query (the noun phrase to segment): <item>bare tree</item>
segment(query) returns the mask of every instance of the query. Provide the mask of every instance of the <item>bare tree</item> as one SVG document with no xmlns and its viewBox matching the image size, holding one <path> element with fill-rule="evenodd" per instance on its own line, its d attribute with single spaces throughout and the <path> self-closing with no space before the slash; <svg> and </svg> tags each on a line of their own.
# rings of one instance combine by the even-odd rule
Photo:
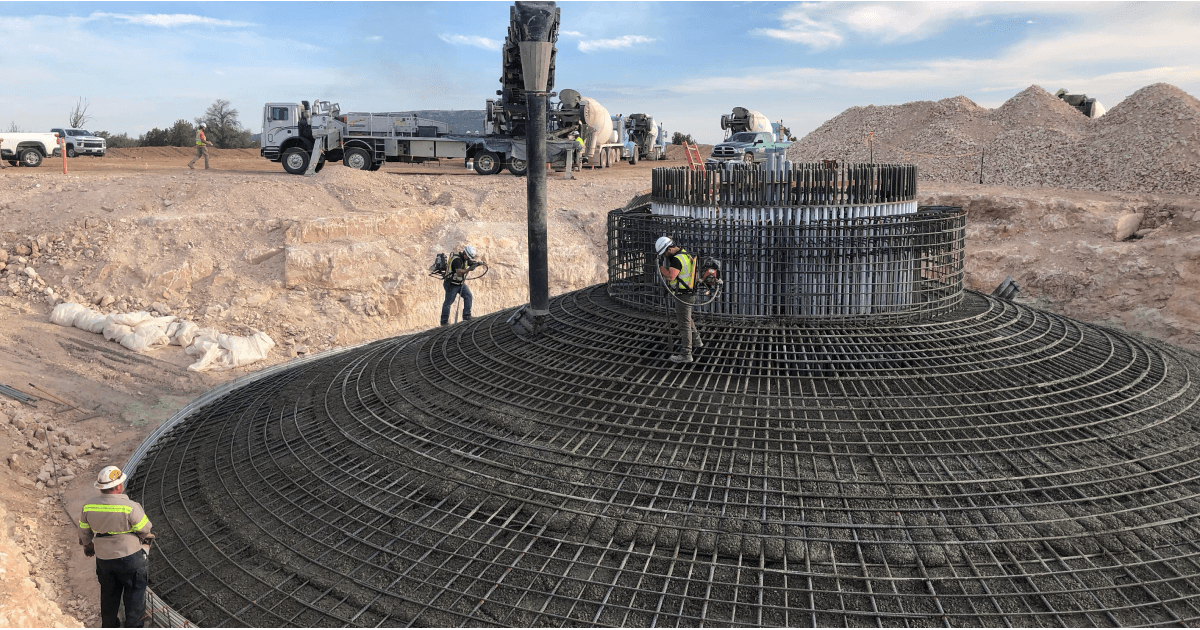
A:
<svg viewBox="0 0 1200 630">
<path fill-rule="evenodd" d="M 23 129 L 14 121 L 11 121 L 9 126 L 6 131 L 9 133 L 22 133 Z"/>
<path fill-rule="evenodd" d="M 233 108 L 228 100 L 222 99 L 216 99 L 207 109 L 203 117 L 195 119 L 197 125 L 201 122 L 206 123 L 207 127 L 206 135 L 209 136 L 211 144 L 217 148 L 245 148 L 253 146 L 250 140 L 250 132 L 242 128 L 239 118 L 239 112 Z"/>
<path fill-rule="evenodd" d="M 69 115 L 69 127 L 74 128 L 80 128 L 87 124 L 92 118 L 86 113 L 90 104 L 86 98 L 80 97 L 79 101 Z"/>
</svg>

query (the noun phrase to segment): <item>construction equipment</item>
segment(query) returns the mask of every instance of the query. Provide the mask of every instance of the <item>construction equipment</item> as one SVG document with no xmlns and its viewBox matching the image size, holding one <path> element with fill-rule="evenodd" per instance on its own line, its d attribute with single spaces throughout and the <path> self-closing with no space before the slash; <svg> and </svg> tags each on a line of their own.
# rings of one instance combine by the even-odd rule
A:
<svg viewBox="0 0 1200 630">
<path fill-rule="evenodd" d="M 1106 114 L 1106 108 L 1094 98 L 1089 97 L 1085 94 L 1070 94 L 1066 88 L 1058 90 L 1055 95 L 1081 113 L 1089 118 L 1094 119 Z"/>
<path fill-rule="evenodd" d="M 667 140 L 665 127 L 649 115 L 641 113 L 636 113 L 630 115 L 624 122 L 624 127 L 628 138 L 635 146 L 635 151 L 630 154 L 630 163 L 635 165 L 638 160 L 660 160 L 665 159 L 665 151 Z"/>
</svg>

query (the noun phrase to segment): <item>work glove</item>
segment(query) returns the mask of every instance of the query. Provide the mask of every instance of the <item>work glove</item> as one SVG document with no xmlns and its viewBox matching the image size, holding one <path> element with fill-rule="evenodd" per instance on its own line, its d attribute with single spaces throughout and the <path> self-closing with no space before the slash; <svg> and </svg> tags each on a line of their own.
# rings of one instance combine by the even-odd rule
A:
<svg viewBox="0 0 1200 630">
<path fill-rule="evenodd" d="M 84 552 L 86 557 L 95 557 L 95 552 L 94 545 L 90 544 L 84 546 Z"/>
<path fill-rule="evenodd" d="M 141 545 L 148 548 L 153 545 L 153 542 L 155 538 L 155 534 L 145 534 L 141 539 Z"/>
</svg>

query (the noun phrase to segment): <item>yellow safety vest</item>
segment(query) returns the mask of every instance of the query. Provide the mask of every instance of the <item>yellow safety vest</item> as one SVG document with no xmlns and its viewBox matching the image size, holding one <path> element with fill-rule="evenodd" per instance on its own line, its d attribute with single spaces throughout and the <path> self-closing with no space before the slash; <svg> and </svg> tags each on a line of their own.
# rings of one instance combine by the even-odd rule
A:
<svg viewBox="0 0 1200 630">
<path fill-rule="evenodd" d="M 585 147 L 585 143 L 582 137 L 578 137 L 574 140 L 580 145 L 580 149 Z"/>
<path fill-rule="evenodd" d="M 685 249 L 681 248 L 679 253 L 674 256 L 681 262 L 681 268 L 679 273 L 674 280 L 671 281 L 671 288 L 675 290 L 689 291 L 693 289 L 695 269 L 695 258 L 687 254 Z"/>
<path fill-rule="evenodd" d="M 203 131 L 198 130 L 196 134 L 196 139 L 195 143 L 198 147 L 206 144 L 206 137 Z"/>
</svg>

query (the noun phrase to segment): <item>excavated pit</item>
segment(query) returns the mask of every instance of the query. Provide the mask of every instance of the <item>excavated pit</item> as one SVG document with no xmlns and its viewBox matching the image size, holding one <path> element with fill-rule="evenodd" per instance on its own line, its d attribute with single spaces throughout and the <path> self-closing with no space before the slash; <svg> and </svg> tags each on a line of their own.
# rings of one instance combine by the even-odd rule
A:
<svg viewBox="0 0 1200 630">
<path fill-rule="evenodd" d="M 1200 617 L 1200 501 L 1200 357 L 1187 351 L 961 289 L 961 213 L 938 214 L 946 230 L 923 230 L 920 211 L 906 225 L 861 216 L 810 227 L 876 248 L 881 239 L 858 239 L 856 229 L 886 234 L 887 257 L 870 259 L 842 249 L 826 252 L 805 287 L 858 265 L 915 261 L 902 281 L 875 285 L 908 292 L 904 303 L 845 298 L 818 311 L 808 303 L 762 302 L 774 309 L 806 309 L 806 316 L 738 316 L 734 311 L 762 292 L 737 293 L 721 303 L 727 312 L 697 317 L 703 345 L 691 364 L 671 364 L 672 318 L 643 287 L 636 256 L 611 256 L 610 283 L 557 296 L 545 331 L 533 340 L 515 335 L 505 311 L 425 333 L 388 339 L 271 370 L 200 400 L 163 427 L 134 455 L 130 491 L 147 509 L 160 542 L 150 577 L 162 623 L 247 626 L 926 626 L 1084 626 L 1193 625 Z M 631 207 L 610 215 L 610 253 L 620 254 L 623 242 L 643 247 L 658 224 L 631 233 L 648 216 Z M 769 278 L 801 278 L 785 265 L 761 271 Z M 789 259 L 802 270 L 816 263 L 807 249 Z"/>
</svg>

